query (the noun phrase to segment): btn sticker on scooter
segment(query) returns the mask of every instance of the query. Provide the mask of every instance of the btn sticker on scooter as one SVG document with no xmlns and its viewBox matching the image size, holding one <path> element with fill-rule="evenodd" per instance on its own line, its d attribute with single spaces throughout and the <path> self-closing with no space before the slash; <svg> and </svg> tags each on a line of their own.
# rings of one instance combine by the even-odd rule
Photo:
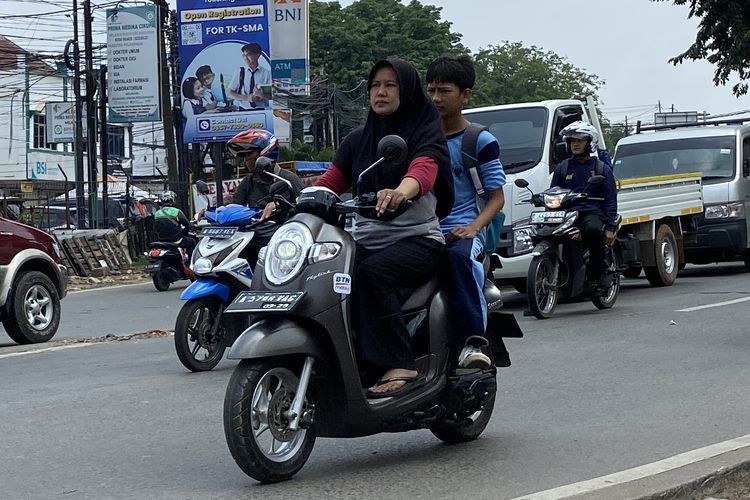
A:
<svg viewBox="0 0 750 500">
<path fill-rule="evenodd" d="M 341 273 L 335 273 L 333 279 L 333 289 L 335 293 L 346 294 L 351 294 L 351 277 L 349 274 Z"/>
</svg>

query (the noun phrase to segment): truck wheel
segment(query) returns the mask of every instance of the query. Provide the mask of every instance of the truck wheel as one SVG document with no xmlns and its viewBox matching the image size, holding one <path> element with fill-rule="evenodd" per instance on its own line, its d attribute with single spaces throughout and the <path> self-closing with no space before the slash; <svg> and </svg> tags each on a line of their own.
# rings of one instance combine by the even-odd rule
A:
<svg viewBox="0 0 750 500">
<path fill-rule="evenodd" d="M 656 287 L 665 286 L 671 286 L 676 279 L 679 265 L 676 239 L 670 227 L 665 224 L 661 224 L 657 229 L 654 244 L 654 249 L 656 266 L 644 268 L 646 277 L 651 285 Z"/>
<path fill-rule="evenodd" d="M 37 271 L 23 272 L 17 277 L 9 298 L 11 315 L 2 323 L 6 332 L 11 339 L 20 344 L 26 344 L 46 342 L 54 336 L 57 330 L 61 315 L 59 295 L 54 283 L 43 273 Z"/>
</svg>

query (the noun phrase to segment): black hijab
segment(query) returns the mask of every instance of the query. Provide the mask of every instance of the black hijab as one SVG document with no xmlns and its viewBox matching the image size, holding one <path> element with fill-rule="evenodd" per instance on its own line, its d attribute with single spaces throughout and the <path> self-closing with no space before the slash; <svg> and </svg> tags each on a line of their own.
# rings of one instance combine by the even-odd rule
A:
<svg viewBox="0 0 750 500">
<path fill-rule="evenodd" d="M 453 181 L 447 144 L 441 125 L 439 113 L 425 93 L 416 69 L 409 63 L 400 59 L 393 58 L 379 61 L 373 66 L 368 78 L 368 92 L 377 71 L 384 67 L 391 67 L 398 77 L 400 105 L 392 115 L 381 116 L 370 109 L 365 126 L 354 131 L 351 155 L 352 163 L 351 175 L 353 192 L 357 195 L 357 179 L 360 173 L 378 159 L 377 150 L 378 143 L 385 135 L 394 134 L 401 136 L 406 142 L 408 149 L 406 160 L 400 164 L 382 164 L 366 174 L 359 189 L 360 193 L 375 192 L 381 189 L 397 187 L 406 173 L 411 162 L 416 157 L 425 156 L 433 159 L 438 164 L 438 174 L 433 188 L 437 199 L 436 213 L 441 219 L 449 214 L 453 205 Z"/>
</svg>

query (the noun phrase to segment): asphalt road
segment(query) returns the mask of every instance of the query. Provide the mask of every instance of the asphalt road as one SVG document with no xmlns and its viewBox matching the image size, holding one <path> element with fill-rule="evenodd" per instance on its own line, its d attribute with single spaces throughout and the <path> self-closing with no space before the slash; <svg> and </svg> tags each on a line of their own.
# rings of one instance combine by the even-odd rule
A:
<svg viewBox="0 0 750 500">
<path fill-rule="evenodd" d="M 71 292 L 62 300 L 62 316 L 60 326 L 53 340 L 103 336 L 109 334 L 121 335 L 147 331 L 153 329 L 173 329 L 177 315 L 182 305 L 179 296 L 182 291 L 190 282 L 181 281 L 173 284 L 167 292 L 158 292 L 151 283 L 119 286 Z M 0 326 L 0 346 L 13 344 Z"/>
<path fill-rule="evenodd" d="M 259 486 L 236 467 L 224 443 L 221 400 L 234 363 L 225 360 L 211 373 L 189 374 L 175 358 L 171 337 L 91 345 L 87 347 L 4 358 L 13 348 L 0 349 L 0 455 L 0 498 L 157 498 L 161 499 L 342 498 L 510 498 L 611 473 L 747 434 L 750 421 L 748 308 L 750 296 L 749 276 L 736 266 L 710 266 L 685 270 L 672 288 L 655 290 L 643 280 L 627 281 L 614 310 L 598 311 L 589 303 L 560 305 L 553 320 L 542 321 L 520 317 L 525 298 L 512 292 L 505 297 L 509 309 L 517 313 L 526 338 L 507 340 L 514 366 L 500 371 L 499 390 L 492 422 L 479 440 L 460 446 L 444 446 L 427 431 L 349 439 L 319 439 L 307 465 L 292 481 L 272 486 Z M 112 333 L 170 327 L 176 313 L 177 292 L 157 293 L 138 286 L 72 295 L 65 300 L 66 315 L 74 305 L 91 312 L 66 316 L 66 336 L 112 329 Z M 678 310 L 723 302 L 727 305 L 685 312 Z M 111 292 L 120 305 L 107 305 Z M 138 303 L 151 309 L 134 312 Z"/>
</svg>

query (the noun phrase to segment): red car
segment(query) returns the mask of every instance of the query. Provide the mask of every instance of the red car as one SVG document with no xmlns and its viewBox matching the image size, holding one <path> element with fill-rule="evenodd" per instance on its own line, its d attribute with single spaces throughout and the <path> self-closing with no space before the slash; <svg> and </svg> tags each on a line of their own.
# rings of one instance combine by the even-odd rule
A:
<svg viewBox="0 0 750 500">
<path fill-rule="evenodd" d="M 35 228 L 0 217 L 0 319 L 8 336 L 20 344 L 46 342 L 55 335 L 60 321 L 61 313 L 60 300 L 66 295 L 67 271 L 61 260 L 60 250 L 54 238 L 48 234 Z"/>
</svg>

